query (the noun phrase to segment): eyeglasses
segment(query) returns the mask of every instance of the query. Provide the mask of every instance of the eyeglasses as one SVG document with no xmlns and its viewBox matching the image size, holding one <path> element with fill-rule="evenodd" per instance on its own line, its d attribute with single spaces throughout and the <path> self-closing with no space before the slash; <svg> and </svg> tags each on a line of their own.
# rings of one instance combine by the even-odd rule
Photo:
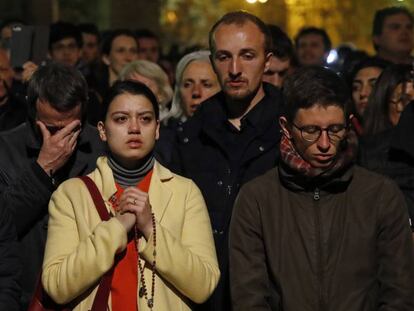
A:
<svg viewBox="0 0 414 311">
<path fill-rule="evenodd" d="M 330 141 L 335 142 L 342 140 L 346 136 L 347 126 L 344 124 L 332 124 L 325 128 L 320 127 L 315 125 L 309 125 L 301 127 L 297 126 L 296 124 L 292 123 L 293 126 L 300 131 L 303 139 L 309 142 L 316 142 L 320 137 L 323 131 L 326 131 Z"/>
</svg>

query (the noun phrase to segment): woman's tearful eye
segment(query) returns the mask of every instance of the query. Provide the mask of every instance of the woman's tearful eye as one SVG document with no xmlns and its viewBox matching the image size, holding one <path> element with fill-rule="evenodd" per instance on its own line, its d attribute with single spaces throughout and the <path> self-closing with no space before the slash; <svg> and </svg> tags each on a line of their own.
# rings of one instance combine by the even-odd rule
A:
<svg viewBox="0 0 414 311">
<path fill-rule="evenodd" d="M 114 121 L 117 123 L 123 123 L 127 121 L 128 119 L 129 118 L 125 115 L 115 115 L 114 117 Z"/>
</svg>

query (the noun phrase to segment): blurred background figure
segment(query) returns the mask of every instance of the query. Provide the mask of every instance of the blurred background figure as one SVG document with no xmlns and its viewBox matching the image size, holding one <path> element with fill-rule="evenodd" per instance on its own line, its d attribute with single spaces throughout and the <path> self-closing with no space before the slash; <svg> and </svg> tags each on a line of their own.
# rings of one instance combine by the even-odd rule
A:
<svg viewBox="0 0 414 311">
<path fill-rule="evenodd" d="M 17 81 L 14 80 L 14 72 L 10 64 L 9 55 L 7 45 L 3 40 L 0 40 L 0 131 L 11 129 L 24 122 L 27 116 L 27 108 L 24 97 L 25 95 L 19 87 Z"/>
<path fill-rule="evenodd" d="M 26 24 L 21 20 L 12 18 L 13 19 L 7 19 L 3 21 L 0 25 L 0 38 L 5 41 L 3 41 L 5 45 L 5 46 L 8 50 L 10 47 L 10 40 L 12 36 L 12 31 L 13 27 L 18 26 L 22 26 Z"/>
<path fill-rule="evenodd" d="M 221 90 L 220 86 L 210 60 L 210 51 L 196 51 L 183 56 L 177 65 L 176 74 L 176 82 L 172 104 L 170 112 L 166 119 L 161 123 L 160 134 L 160 138 L 157 142 L 156 150 L 160 161 L 164 163 L 169 163 L 171 159 L 172 153 L 175 146 L 173 142 L 175 141 L 177 132 L 183 130 L 182 125 L 186 120 L 192 116 L 201 103 Z"/>
<path fill-rule="evenodd" d="M 160 121 L 163 121 L 169 112 L 169 108 L 173 95 L 173 91 L 169 83 L 168 77 L 161 67 L 155 63 L 145 60 L 137 60 L 130 63 L 125 66 L 120 73 L 119 78 L 121 80 L 131 80 L 140 82 L 146 85 L 156 95 L 159 105 Z"/>
<path fill-rule="evenodd" d="M 270 83 L 278 87 L 282 87 L 284 79 L 295 70 L 298 65 L 298 63 L 293 44 L 285 32 L 275 25 L 270 24 L 268 27 L 270 31 L 272 38 L 272 55 L 269 67 L 265 71 L 263 75 L 263 81 Z"/>
<path fill-rule="evenodd" d="M 168 58 L 160 58 L 158 62 L 158 63 L 167 75 L 171 86 L 173 86 L 175 83 L 175 66 L 176 66 L 175 62 Z"/>
<path fill-rule="evenodd" d="M 295 37 L 295 44 L 297 56 L 299 61 L 300 65 L 315 65 L 324 66 L 332 46 L 331 41 L 327 33 L 324 29 L 315 27 L 303 27 Z"/>
<path fill-rule="evenodd" d="M 81 58 L 82 44 L 82 35 L 79 29 L 73 24 L 65 22 L 57 22 L 50 25 L 49 47 L 49 51 L 51 59 L 55 62 L 68 66 L 73 67 L 82 67 L 79 63 Z"/>
<path fill-rule="evenodd" d="M 383 70 L 387 66 L 387 62 L 377 58 L 372 58 L 368 57 L 357 64 L 354 69 L 350 77 L 352 86 L 352 97 L 353 103 L 351 111 L 356 119 L 354 121 L 355 123 L 353 124 L 358 134 L 362 136 L 362 127 L 363 121 L 362 117 L 368 105 L 368 100 L 378 78 Z"/>
<path fill-rule="evenodd" d="M 347 56 L 342 60 L 342 65 L 339 69 L 339 73 L 346 81 L 351 86 L 354 73 L 356 66 L 360 64 L 361 62 L 370 57 L 366 52 L 362 50 L 355 49 L 348 53 Z"/>
<path fill-rule="evenodd" d="M 387 176 L 396 181 L 405 196 L 407 202 L 410 215 L 414 217 L 414 167 L 413 162 L 408 160 L 406 153 L 401 151 L 393 147 L 393 141 L 398 139 L 395 134 L 401 135 L 397 130 L 400 117 L 403 111 L 414 98 L 414 92 L 411 66 L 399 64 L 400 65 L 392 65 L 383 70 L 376 83 L 369 98 L 368 105 L 364 113 L 364 134 L 360 139 L 360 147 L 358 160 L 360 165 L 368 169 Z M 412 132 L 408 135 L 412 140 Z"/>
<path fill-rule="evenodd" d="M 98 121 L 101 119 L 103 109 L 101 103 L 101 99 L 98 91 L 97 84 L 94 79 L 93 73 L 88 64 L 83 61 L 81 57 L 83 49 L 83 40 L 81 31 L 76 25 L 64 22 L 58 22 L 50 25 L 49 51 L 52 61 L 66 66 L 73 67 L 79 70 L 85 78 L 88 83 L 88 97 L 87 112 L 86 116 L 87 120 L 92 126 L 96 126 Z"/>
<path fill-rule="evenodd" d="M 215 73 L 211 64 L 209 51 L 196 51 L 186 55 L 178 62 L 176 70 L 176 80 L 175 91 L 170 114 L 169 117 L 183 122 L 194 114 L 198 107 L 203 101 L 220 91 L 220 86 Z"/>
<path fill-rule="evenodd" d="M 94 73 L 94 79 L 96 85 L 96 89 L 100 95 L 101 100 L 105 98 L 109 88 L 118 78 L 120 72 L 124 66 L 133 61 L 137 60 L 138 52 L 137 42 L 134 34 L 130 30 L 124 29 L 115 29 L 107 34 L 103 39 L 101 53 L 104 66 Z"/>
<path fill-rule="evenodd" d="M 354 45 L 350 43 L 345 43 L 340 45 L 336 48 L 330 51 L 326 61 L 326 67 L 336 72 L 341 74 L 348 69 L 349 65 L 356 65 L 353 62 L 357 61 L 355 58 L 355 52 L 357 52 Z M 364 52 L 364 56 L 357 60 L 368 57 L 368 55 Z M 346 75 L 342 76 L 346 79 Z"/>
<path fill-rule="evenodd" d="M 83 62 L 88 65 L 92 65 L 97 63 L 100 59 L 100 52 L 99 48 L 100 42 L 100 34 L 98 29 L 95 24 L 89 23 L 78 24 L 78 27 L 82 35 L 83 44 L 81 53 L 81 57 Z"/>
<path fill-rule="evenodd" d="M 411 53 L 414 45 L 413 28 L 414 19 L 412 13 L 404 7 L 389 7 L 377 11 L 374 18 L 372 34 L 373 44 L 377 53 L 377 57 L 396 64 L 410 64 L 413 60 Z"/>
<path fill-rule="evenodd" d="M 401 170 L 403 174 L 399 175 L 406 178 L 401 178 L 399 184 L 406 198 L 411 221 L 411 226 L 414 230 L 414 169 L 413 171 L 414 163 L 414 141 L 413 137 L 414 129 L 414 101 L 412 101 L 406 107 L 401 115 L 398 125 L 394 128 L 394 132 L 391 141 L 390 149 L 393 155 L 398 155 L 408 171 L 404 175 L 404 171 Z M 414 232 L 413 234 L 413 240 L 414 238 Z"/>
<path fill-rule="evenodd" d="M 391 65 L 385 69 L 379 77 L 376 83 L 368 102 L 368 105 L 363 115 L 364 121 L 364 130 L 365 134 L 370 136 L 378 134 L 384 131 L 388 130 L 397 125 L 401 114 L 407 104 L 414 98 L 414 94 L 412 78 L 412 67 L 407 65 Z"/>
<path fill-rule="evenodd" d="M 147 60 L 156 63 L 159 61 L 161 53 L 161 48 L 159 38 L 151 31 L 147 29 L 138 29 L 135 33 L 138 45 L 138 59 Z"/>
</svg>

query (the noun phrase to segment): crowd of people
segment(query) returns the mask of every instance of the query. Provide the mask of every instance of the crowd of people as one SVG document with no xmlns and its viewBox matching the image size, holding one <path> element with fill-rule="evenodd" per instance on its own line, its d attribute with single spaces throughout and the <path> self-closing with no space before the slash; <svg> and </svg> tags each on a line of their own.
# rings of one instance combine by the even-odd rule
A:
<svg viewBox="0 0 414 311">
<path fill-rule="evenodd" d="M 388 7 L 375 12 L 372 35 L 376 55 L 349 48 L 336 63 L 327 62 L 332 46 L 327 30 L 311 26 L 302 28 L 292 41 L 280 27 L 266 24 L 253 14 L 241 11 L 227 13 L 214 24 L 208 35 L 209 48 L 187 49 L 179 60 L 164 56 L 160 39 L 149 30 L 116 29 L 100 33 L 95 25 L 57 22 L 50 25 L 47 61 L 39 63 L 29 59 L 19 66 L 12 67 L 15 28 L 27 26 L 20 20 L 5 21 L 0 27 L 0 278 L 0 310 L 35 310 L 42 303 L 45 309 L 97 310 L 199 310 L 203 311 L 276 310 L 414 310 L 414 56 L 414 16 L 405 7 Z"/>
</svg>

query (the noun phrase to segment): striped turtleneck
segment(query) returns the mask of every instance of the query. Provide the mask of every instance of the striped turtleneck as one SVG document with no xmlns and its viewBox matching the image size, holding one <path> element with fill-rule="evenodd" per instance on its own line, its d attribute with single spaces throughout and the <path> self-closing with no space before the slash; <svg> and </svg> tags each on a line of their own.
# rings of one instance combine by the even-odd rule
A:
<svg viewBox="0 0 414 311">
<path fill-rule="evenodd" d="M 118 184 L 123 188 L 131 187 L 135 187 L 151 170 L 154 166 L 155 160 L 154 156 L 151 154 L 141 166 L 135 169 L 128 169 L 122 166 L 118 163 L 116 161 L 112 156 L 108 157 L 108 165 L 112 170 L 115 181 Z"/>
</svg>

